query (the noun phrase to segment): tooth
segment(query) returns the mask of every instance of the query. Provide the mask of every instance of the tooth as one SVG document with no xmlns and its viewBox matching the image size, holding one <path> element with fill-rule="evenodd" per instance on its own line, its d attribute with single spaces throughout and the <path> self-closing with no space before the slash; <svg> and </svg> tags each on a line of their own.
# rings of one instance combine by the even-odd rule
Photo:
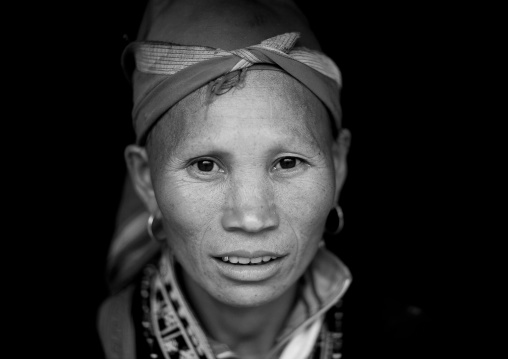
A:
<svg viewBox="0 0 508 359">
<path fill-rule="evenodd" d="M 222 260 L 225 262 L 227 262 L 229 258 L 228 256 L 224 256 L 223 258 L 222 256 Z"/>
<path fill-rule="evenodd" d="M 242 264 L 247 264 L 251 261 L 250 260 L 249 258 L 244 258 L 240 257 L 239 259 L 239 263 Z"/>
<path fill-rule="evenodd" d="M 238 263 L 239 259 L 238 261 L 238 257 L 231 256 L 230 258 L 229 256 L 229 262 L 232 263 Z"/>
<path fill-rule="evenodd" d="M 263 262 L 267 262 L 272 258 L 269 256 L 266 256 L 262 257 Z"/>
<path fill-rule="evenodd" d="M 249 261 L 253 264 L 260 263 L 262 261 L 262 257 L 257 257 L 259 258 L 253 258 Z"/>
<path fill-rule="evenodd" d="M 271 259 L 276 259 L 277 257 L 276 256 L 272 256 Z"/>
</svg>

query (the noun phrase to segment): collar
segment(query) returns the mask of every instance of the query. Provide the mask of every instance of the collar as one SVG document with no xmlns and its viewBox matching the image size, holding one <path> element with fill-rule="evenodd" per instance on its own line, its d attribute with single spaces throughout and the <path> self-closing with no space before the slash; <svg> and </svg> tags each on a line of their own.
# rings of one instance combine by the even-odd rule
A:
<svg viewBox="0 0 508 359">
<path fill-rule="evenodd" d="M 319 318 L 331 307 L 341 299 L 351 283 L 352 279 L 350 271 L 340 259 L 326 248 L 322 247 L 318 251 L 314 259 L 302 278 L 302 283 L 300 291 L 301 294 L 294 309 L 291 314 L 285 327 L 275 342 L 277 347 L 285 344 L 299 329 L 305 327 Z"/>
</svg>

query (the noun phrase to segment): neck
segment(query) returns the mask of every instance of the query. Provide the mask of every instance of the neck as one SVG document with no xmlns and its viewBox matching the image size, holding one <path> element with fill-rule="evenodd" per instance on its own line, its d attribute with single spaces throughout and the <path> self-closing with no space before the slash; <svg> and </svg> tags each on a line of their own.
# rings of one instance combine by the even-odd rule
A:
<svg viewBox="0 0 508 359">
<path fill-rule="evenodd" d="M 183 288 L 187 298 L 207 335 L 217 341 L 226 345 L 243 359 L 266 358 L 285 322 L 293 306 L 296 296 L 297 284 L 293 286 L 281 296 L 270 302 L 260 306 L 247 308 L 230 306 L 213 298 L 182 271 L 182 280 L 179 282 L 184 284 Z"/>
</svg>

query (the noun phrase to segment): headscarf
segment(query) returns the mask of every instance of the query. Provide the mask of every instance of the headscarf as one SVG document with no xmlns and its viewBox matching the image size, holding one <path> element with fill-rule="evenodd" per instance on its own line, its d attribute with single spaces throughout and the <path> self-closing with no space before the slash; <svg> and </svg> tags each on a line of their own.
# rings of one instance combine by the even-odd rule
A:
<svg viewBox="0 0 508 359">
<path fill-rule="evenodd" d="M 341 84 L 341 74 L 335 63 L 322 52 L 304 16 L 291 0 L 250 1 L 246 0 L 150 0 L 140 27 L 137 40 L 126 47 L 122 59 L 125 72 L 132 81 L 133 91 L 133 122 L 137 143 L 143 145 L 150 130 L 172 106 L 196 90 L 234 71 L 248 69 L 259 64 L 274 66 L 297 79 L 320 99 L 328 110 L 338 130 L 341 126 L 341 112 L 339 99 Z M 143 265 L 159 251 L 160 246 L 149 239 L 146 233 L 146 221 L 149 215 L 132 190 L 131 183 L 127 181 L 117 221 L 117 230 L 113 240 L 108 260 L 109 279 L 111 288 L 115 290 L 127 284 Z"/>
</svg>

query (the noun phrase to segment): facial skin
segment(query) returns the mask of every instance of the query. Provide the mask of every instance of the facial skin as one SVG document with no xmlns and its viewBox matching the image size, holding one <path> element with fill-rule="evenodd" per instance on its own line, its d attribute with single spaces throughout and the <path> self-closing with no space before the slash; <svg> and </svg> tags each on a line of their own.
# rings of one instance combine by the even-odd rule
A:
<svg viewBox="0 0 508 359">
<path fill-rule="evenodd" d="M 256 307 L 272 302 L 291 289 L 313 259 L 322 238 L 327 215 L 337 201 L 346 173 L 345 161 L 349 139 L 348 131 L 343 131 L 336 141 L 332 138 L 328 115 L 322 103 L 306 88 L 291 77 L 280 71 L 248 71 L 244 85 L 214 98 L 211 104 L 206 103 L 204 91 L 199 91 L 187 97 L 171 110 L 170 114 L 154 127 L 148 154 L 145 148 L 130 145 L 126 151 L 127 162 L 138 193 L 152 213 L 160 211 L 167 240 L 177 262 L 181 264 L 186 285 L 197 288 L 221 303 L 236 307 Z M 266 264 L 242 266 L 223 262 L 220 258 L 235 251 L 273 253 L 278 259 Z"/>
</svg>

